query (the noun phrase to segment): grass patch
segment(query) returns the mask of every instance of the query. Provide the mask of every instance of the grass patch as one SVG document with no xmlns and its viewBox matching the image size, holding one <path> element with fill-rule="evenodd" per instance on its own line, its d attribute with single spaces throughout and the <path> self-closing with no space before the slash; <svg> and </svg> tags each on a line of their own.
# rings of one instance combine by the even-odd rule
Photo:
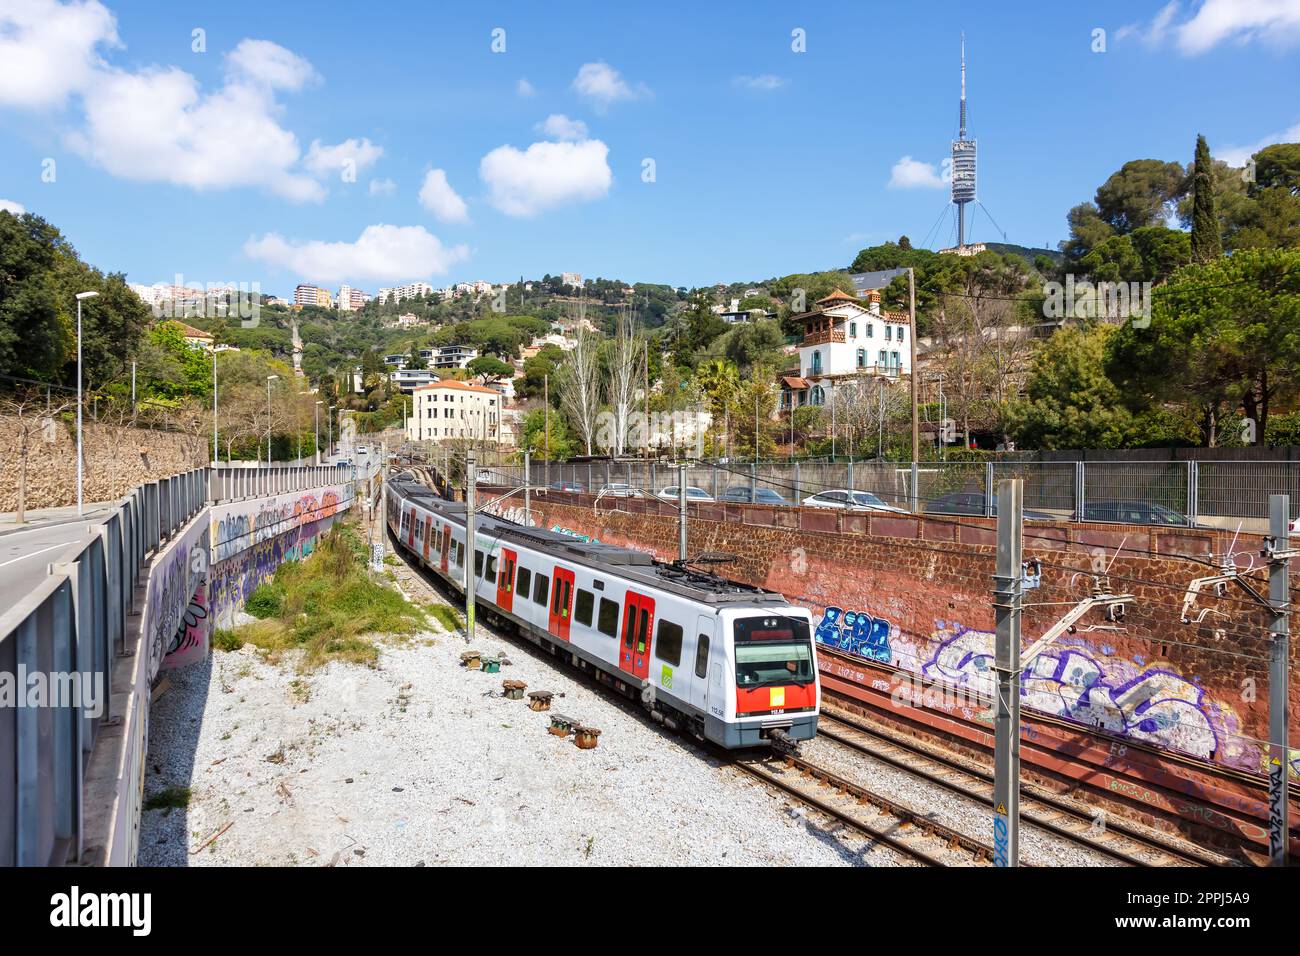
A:
<svg viewBox="0 0 1300 956">
<path fill-rule="evenodd" d="M 236 629 L 235 639 L 266 651 L 273 659 L 288 650 L 303 650 L 303 665 L 308 670 L 332 660 L 374 665 L 379 652 L 369 636 L 378 634 L 410 637 L 428 624 L 426 611 L 380 583 L 367 570 L 368 551 L 353 521 L 342 521 L 320 538 L 316 549 L 307 559 L 281 564 L 272 581 L 259 587 L 247 604 L 253 614 L 253 599 L 261 595 L 259 611 L 259 620 Z"/>
<path fill-rule="evenodd" d="M 266 619 L 280 616 L 283 611 L 284 597 L 283 591 L 271 583 L 263 583 L 256 588 L 246 601 L 245 610 L 251 615 L 260 619 Z"/>
<path fill-rule="evenodd" d="M 191 797 L 191 791 L 189 787 L 183 786 L 169 786 L 164 789 L 147 797 L 143 805 L 143 810 L 160 810 L 183 809 L 187 807 Z"/>
<path fill-rule="evenodd" d="M 464 626 L 464 617 L 447 604 L 430 604 L 425 607 L 426 612 L 440 624 L 443 629 L 453 633 Z"/>
<path fill-rule="evenodd" d="M 213 631 L 211 639 L 211 645 L 215 649 L 227 652 L 237 651 L 244 643 L 238 632 L 230 629 L 218 628 Z"/>
</svg>

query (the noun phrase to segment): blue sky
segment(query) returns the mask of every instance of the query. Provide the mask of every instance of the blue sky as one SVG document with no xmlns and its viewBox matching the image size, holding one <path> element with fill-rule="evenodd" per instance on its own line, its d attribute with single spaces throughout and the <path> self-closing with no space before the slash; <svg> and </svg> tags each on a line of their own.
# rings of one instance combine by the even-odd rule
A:
<svg viewBox="0 0 1300 956">
<path fill-rule="evenodd" d="M 1300 136 L 1300 0 L 1121 3 L 879 4 L 683 4 L 177 3 L 20 0 L 0 5 L 0 201 L 40 214 L 61 228 L 88 261 L 136 281 L 253 282 L 283 296 L 301 279 L 374 289 L 404 281 L 497 281 L 559 272 L 694 285 L 843 266 L 860 247 L 905 235 L 938 248 L 954 240 L 940 165 L 957 127 L 958 31 L 966 31 L 970 130 L 980 146 L 979 197 L 1012 243 L 1053 246 L 1065 236 L 1065 213 L 1129 158 L 1188 161 L 1199 131 L 1218 155 L 1243 156 L 1255 145 Z M 975 212 L 972 240 L 1002 239 L 982 213 Z M 193 30 L 203 29 L 207 52 L 192 52 Z M 806 53 L 791 50 L 796 28 L 805 31 Z M 1092 52 L 1097 28 L 1106 30 L 1106 52 Z M 654 182 L 643 182 L 644 160 L 654 161 Z M 55 181 L 41 180 L 51 158 Z"/>
</svg>

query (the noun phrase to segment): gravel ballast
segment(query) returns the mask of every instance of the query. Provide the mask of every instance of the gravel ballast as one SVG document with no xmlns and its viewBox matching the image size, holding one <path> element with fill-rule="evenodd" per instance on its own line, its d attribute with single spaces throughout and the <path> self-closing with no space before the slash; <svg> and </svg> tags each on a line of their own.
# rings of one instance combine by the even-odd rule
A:
<svg viewBox="0 0 1300 956">
<path fill-rule="evenodd" d="M 148 866 L 221 865 L 665 865 L 907 865 L 901 854 L 868 841 L 728 767 L 721 756 L 654 725 L 637 709 L 531 646 L 504 640 L 481 624 L 475 648 L 510 659 L 497 675 L 463 669 L 459 657 L 467 647 L 460 634 L 434 632 L 404 641 L 382 642 L 377 668 L 335 662 L 304 675 L 290 658 L 270 664 L 253 648 L 214 653 L 209 661 L 169 673 L 170 687 L 152 706 L 145 800 L 169 788 L 190 787 L 188 807 L 143 811 L 138 863 Z M 585 750 L 549 733 L 550 715 L 501 696 L 503 679 L 524 680 L 530 689 L 555 692 L 552 710 L 602 729 L 597 749 Z M 404 567 L 395 570 L 404 591 L 422 601 L 434 598 L 429 584 Z"/>
</svg>

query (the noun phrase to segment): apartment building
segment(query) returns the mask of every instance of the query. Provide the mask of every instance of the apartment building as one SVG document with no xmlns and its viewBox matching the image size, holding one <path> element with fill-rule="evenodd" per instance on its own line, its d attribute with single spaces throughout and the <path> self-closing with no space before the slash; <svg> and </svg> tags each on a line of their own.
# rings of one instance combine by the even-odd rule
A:
<svg viewBox="0 0 1300 956">
<path fill-rule="evenodd" d="M 309 284 L 300 284 L 295 288 L 293 302 L 295 307 L 314 306 L 326 308 L 332 307 L 333 297 L 328 290 Z"/>
<path fill-rule="evenodd" d="M 416 388 L 413 393 L 414 404 L 412 417 L 408 419 L 407 438 L 411 440 L 438 441 L 456 439 L 474 439 L 499 443 L 503 438 L 502 419 L 503 397 L 496 391 L 485 387 L 452 380 L 444 380 Z"/>
<path fill-rule="evenodd" d="M 371 300 L 371 296 L 363 291 L 345 284 L 340 286 L 337 297 L 338 309 L 342 311 L 355 311 Z"/>
<path fill-rule="evenodd" d="M 391 301 L 398 303 L 406 299 L 431 295 L 435 291 L 431 285 L 421 282 L 417 282 L 391 288 L 381 288 L 377 295 L 378 300 L 381 305 Z"/>
</svg>

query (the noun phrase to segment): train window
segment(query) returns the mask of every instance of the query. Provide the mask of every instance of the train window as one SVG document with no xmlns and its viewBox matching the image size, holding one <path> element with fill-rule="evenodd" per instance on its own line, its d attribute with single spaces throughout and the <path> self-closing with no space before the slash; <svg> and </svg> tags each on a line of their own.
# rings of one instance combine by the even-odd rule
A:
<svg viewBox="0 0 1300 956">
<path fill-rule="evenodd" d="M 542 606 L 546 606 L 550 583 L 549 576 L 538 573 L 535 577 L 535 581 L 533 597 L 534 603 Z"/>
<path fill-rule="evenodd" d="M 602 633 L 612 637 L 616 636 L 619 616 L 619 606 L 617 602 L 604 597 L 601 597 L 598 621 L 598 630 Z"/>
<path fill-rule="evenodd" d="M 517 570 L 516 593 L 527 599 L 531 592 L 531 583 L 532 575 L 530 570 L 520 565 Z"/>
<path fill-rule="evenodd" d="M 698 637 L 695 666 L 695 673 L 698 678 L 705 678 L 707 671 L 710 643 L 710 637 L 702 632 Z"/>
<path fill-rule="evenodd" d="M 497 556 L 490 554 L 487 558 L 486 572 L 484 578 L 495 581 L 497 576 Z"/>
<path fill-rule="evenodd" d="M 640 610 L 640 617 L 636 643 L 636 647 L 637 653 L 645 653 L 649 636 L 649 613 L 647 609 L 643 607 Z"/>
<path fill-rule="evenodd" d="M 683 627 L 661 618 L 658 624 L 657 636 L 655 644 L 655 655 L 658 659 L 675 666 L 680 664 L 683 635 Z"/>
<path fill-rule="evenodd" d="M 483 569 L 483 552 L 475 549 L 474 558 L 474 576 L 476 579 L 482 577 Z"/>
<path fill-rule="evenodd" d="M 575 609 L 575 617 L 578 623 L 589 627 L 592 623 L 594 607 L 594 594 L 584 589 L 578 588 Z"/>
</svg>

